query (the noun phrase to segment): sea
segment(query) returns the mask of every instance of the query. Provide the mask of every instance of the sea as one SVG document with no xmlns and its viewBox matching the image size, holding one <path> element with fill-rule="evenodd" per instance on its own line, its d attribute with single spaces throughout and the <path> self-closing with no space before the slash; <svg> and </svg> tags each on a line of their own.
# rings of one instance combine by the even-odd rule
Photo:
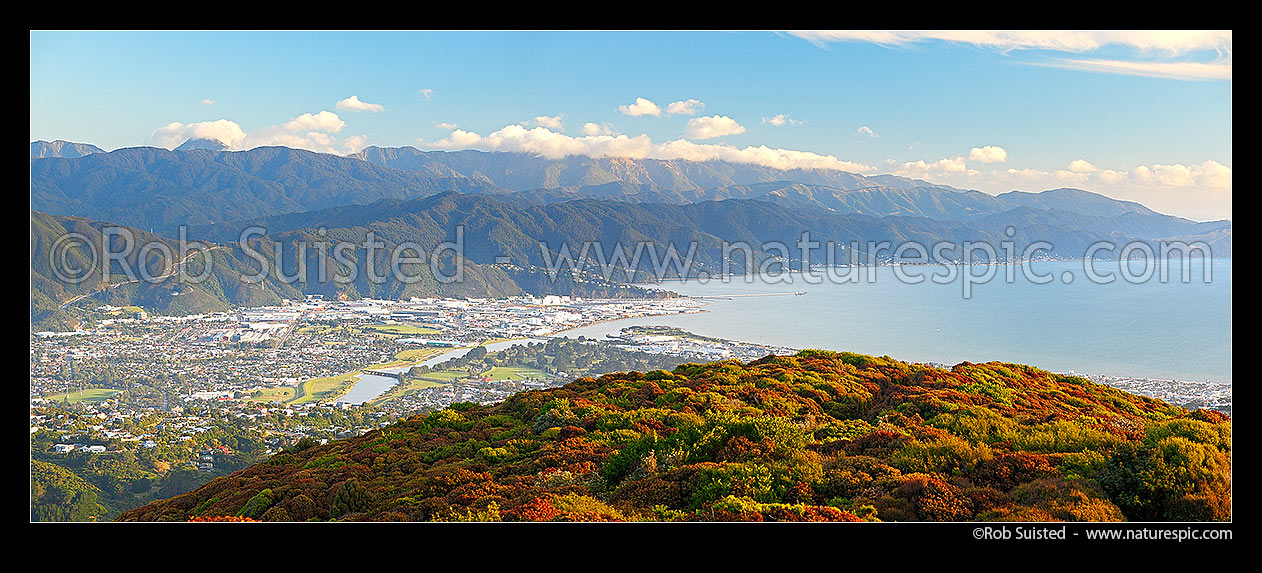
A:
<svg viewBox="0 0 1262 573">
<path fill-rule="evenodd" d="M 1217 258 L 1155 264 L 1123 264 L 1113 261 L 1051 260 L 1008 265 L 942 266 L 881 266 L 833 269 L 834 274 L 857 270 L 858 281 L 824 277 L 824 271 L 718 279 L 665 282 L 654 285 L 705 302 L 704 312 L 612 321 L 567 331 L 565 336 L 599 338 L 632 325 L 668 325 L 708 336 L 793 348 L 816 348 L 887 356 L 906 361 L 945 364 L 997 361 L 1027 364 L 1055 372 L 1171 380 L 1232 382 L 1231 259 Z M 981 279 L 989 272 L 990 280 L 964 279 L 964 274 Z M 951 269 L 957 270 L 953 280 L 947 280 Z"/>
</svg>

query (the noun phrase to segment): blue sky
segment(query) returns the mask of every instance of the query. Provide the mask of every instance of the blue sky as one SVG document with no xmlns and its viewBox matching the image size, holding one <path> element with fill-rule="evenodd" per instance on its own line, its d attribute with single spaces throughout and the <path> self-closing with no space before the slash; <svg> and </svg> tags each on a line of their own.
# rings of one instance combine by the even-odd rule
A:
<svg viewBox="0 0 1262 573">
<path fill-rule="evenodd" d="M 191 135 L 217 137 L 237 149 L 276 143 L 335 153 L 350 153 L 366 145 L 494 149 L 558 156 L 569 154 L 747 161 L 775 166 L 836 168 L 867 173 L 893 173 L 994 193 L 1073 185 L 1194 219 L 1231 217 L 1231 33 L 661 32 L 323 32 L 31 32 L 31 139 L 81 141 L 110 149 L 141 145 L 173 147 Z"/>
</svg>

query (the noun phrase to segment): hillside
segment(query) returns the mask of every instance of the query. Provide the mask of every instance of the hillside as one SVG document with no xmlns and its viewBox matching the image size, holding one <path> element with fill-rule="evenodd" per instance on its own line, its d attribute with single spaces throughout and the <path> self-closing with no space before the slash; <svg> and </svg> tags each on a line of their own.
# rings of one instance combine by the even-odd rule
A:
<svg viewBox="0 0 1262 573">
<path fill-rule="evenodd" d="M 31 227 L 31 327 L 34 331 L 71 329 L 77 324 L 76 313 L 67 308 L 81 296 L 87 299 L 86 306 L 93 307 L 101 304 L 138 305 L 158 314 L 179 315 L 229 310 L 235 306 L 278 304 L 282 298 L 301 297 L 301 290 L 271 276 L 258 285 L 245 280 L 258 268 L 257 263 L 241 255 L 240 249 L 216 247 L 206 251 L 190 250 L 184 266 L 178 267 L 156 248 L 151 249 L 143 260 L 138 256 L 144 245 L 162 245 L 174 256 L 179 257 L 180 247 L 177 241 L 132 228 L 119 228 L 113 224 L 76 217 L 55 216 L 33 211 L 30 215 Z M 111 252 L 124 252 L 127 233 L 133 242 L 130 255 L 109 264 L 109 281 L 105 280 L 104 245 L 110 245 Z M 64 256 L 68 267 L 85 271 L 81 274 L 59 275 L 52 264 Z M 177 273 L 181 269 L 196 280 L 182 281 Z M 74 236 L 85 238 L 87 242 L 64 242 Z M 209 258 L 209 273 L 205 266 Z"/>
<path fill-rule="evenodd" d="M 70 471 L 48 462 L 32 459 L 31 464 L 31 521 L 61 522 L 68 521 L 93 521 L 112 514 L 111 510 L 101 503 L 101 490 Z"/>
<path fill-rule="evenodd" d="M 235 307 L 279 304 L 282 299 L 300 299 L 305 294 L 321 294 L 331 298 L 343 296 L 353 299 L 365 297 L 399 299 L 411 296 L 504 297 L 524 292 L 592 297 L 659 297 L 667 294 L 603 280 L 576 282 L 568 273 L 554 282 L 540 269 L 505 268 L 496 265 L 493 257 L 462 261 L 462 281 L 440 282 L 428 264 L 401 264 L 405 276 L 398 280 L 381 270 L 388 280 L 374 281 L 367 273 L 368 250 L 361 247 L 344 253 L 356 266 L 355 270 L 334 258 L 327 259 L 328 272 L 323 272 L 315 247 L 306 251 L 305 267 L 299 266 L 299 245 L 342 239 L 362 244 L 367 233 L 375 231 L 386 246 L 375 252 L 372 269 L 391 269 L 388 254 L 399 242 L 418 241 L 430 252 L 445 239 L 442 228 L 384 224 L 333 230 L 326 236 L 309 227 L 251 239 L 247 244 L 206 242 L 210 250 L 191 249 L 183 267 L 178 267 L 155 247 L 143 261 L 138 258 L 145 245 L 160 245 L 177 257 L 181 250 L 178 241 L 137 229 L 79 217 L 67 217 L 32 211 L 31 216 L 31 327 L 33 331 L 74 329 L 81 314 L 72 307 L 94 308 L 100 305 L 140 306 L 152 313 L 175 316 L 229 310 Z M 123 252 L 128 234 L 133 240 L 129 256 L 110 264 L 108 285 L 104 279 L 104 244 L 114 253 Z M 59 276 L 52 264 L 63 257 L 68 267 L 88 271 L 83 275 Z M 253 280 L 260 267 L 256 257 L 263 257 L 270 271 L 261 283 Z M 440 268 L 445 277 L 454 275 L 454 261 L 447 257 Z M 60 244 L 73 236 L 86 238 L 87 242 Z M 176 271 L 182 268 L 191 279 L 182 281 Z M 469 242 L 481 242 L 486 236 L 474 235 Z"/>
<path fill-rule="evenodd" d="M 1230 222 L 1198 223 L 1163 215 L 1131 213 L 1120 217 L 1101 217 L 1023 207 L 969 220 L 940 220 L 923 217 L 880 217 L 802 209 L 756 199 L 734 199 L 681 204 L 584 199 L 539 205 L 517 202 L 500 195 L 444 193 L 414 200 L 385 200 L 367 205 L 354 205 L 192 228 L 192 237 L 223 243 L 234 241 L 246 227 L 260 226 L 281 242 L 295 242 L 300 235 L 313 239 L 314 229 L 326 229 L 329 236 L 360 243 L 369 231 L 388 243 L 415 241 L 428 246 L 454 238 L 458 227 L 464 229 L 465 257 L 478 264 L 491 264 L 504 257 L 519 266 L 548 267 L 564 244 L 576 259 L 586 243 L 598 241 L 607 262 L 613 259 L 620 244 L 629 260 L 640 243 L 652 244 L 664 262 L 667 245 L 673 245 L 682 260 L 694 243 L 695 271 L 723 272 L 723 244 L 745 243 L 753 247 L 756 266 L 775 254 L 799 260 L 801 251 L 796 245 L 806 231 L 821 245 L 812 249 L 811 260 L 817 264 L 827 262 L 826 242 L 844 246 L 858 242 L 857 252 L 866 255 L 868 243 L 891 242 L 877 256 L 888 257 L 897 245 L 911 240 L 928 247 L 945 240 L 957 245 L 951 254 L 959 256 L 963 241 L 985 241 L 999 249 L 1008 226 L 1015 226 L 1015 253 L 1036 241 L 1050 241 L 1053 255 L 1078 258 L 1096 241 L 1108 240 L 1117 243 L 1226 231 L 1221 241 L 1230 253 Z M 643 256 L 638 280 L 650 279 L 654 269 L 649 254 Z M 744 253 L 738 249 L 728 270 L 745 272 Z M 844 255 L 833 253 L 832 260 L 842 264 Z M 551 253 L 545 258 L 539 243 L 545 244 Z M 772 252 L 785 247 L 789 252 Z"/>
<path fill-rule="evenodd" d="M 848 353 L 804 351 L 745 363 L 682 364 L 672 372 L 623 373 L 580 379 L 558 389 L 524 392 L 494 406 L 459 405 L 346 440 L 292 450 L 182 495 L 124 513 L 122 521 L 163 521 L 235 516 L 274 521 L 339 520 L 468 520 L 499 521 L 711 520 L 804 521 L 1230 520 L 1230 419 L 1216 412 L 1186 410 L 1082 380 L 1015 364 L 960 364 L 948 370 Z"/>
<path fill-rule="evenodd" d="M 71 159 L 61 158 L 34 159 L 31 163 L 31 209 L 53 214 L 78 216 L 114 222 L 173 236 L 178 225 L 198 225 L 353 204 L 368 203 L 386 198 L 403 199 L 426 196 L 443 191 L 480 191 L 488 186 L 463 177 L 447 178 L 383 167 L 350 158 L 281 147 L 262 147 L 240 152 L 220 152 L 202 149 L 176 151 L 138 146 Z"/>
</svg>

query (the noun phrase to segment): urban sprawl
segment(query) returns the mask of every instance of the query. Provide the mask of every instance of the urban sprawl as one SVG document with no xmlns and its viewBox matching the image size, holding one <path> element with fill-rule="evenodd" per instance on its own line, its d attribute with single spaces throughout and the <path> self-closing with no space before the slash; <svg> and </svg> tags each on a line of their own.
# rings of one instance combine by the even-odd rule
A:
<svg viewBox="0 0 1262 573">
<path fill-rule="evenodd" d="M 471 365 L 461 358 L 477 347 L 495 352 L 519 344 L 543 344 L 569 330 L 611 320 L 702 312 L 705 302 L 685 297 L 654 300 L 585 300 L 556 296 L 495 299 L 324 300 L 315 295 L 280 305 L 182 317 L 149 316 L 140 308 L 101 306 L 91 312 L 90 327 L 73 332 L 35 332 L 30 341 L 31 434 L 50 446 L 48 454 L 104 454 L 108 452 L 154 450 L 197 470 L 218 473 L 234 470 L 306 438 L 321 442 L 361 434 L 414 414 L 438 410 L 457 402 L 494 403 L 520 391 L 559 386 L 580 375 L 599 374 L 539 364 Z M 677 358 L 676 362 L 705 362 L 732 358 L 745 361 L 796 350 L 704 337 L 673 329 L 648 330 L 629 328 L 583 343 Z M 1088 375 L 1088 379 L 1191 408 L 1211 408 L 1231 413 L 1231 383 L 1193 382 Z M 229 445 L 243 440 L 261 447 L 244 460 Z"/>
</svg>

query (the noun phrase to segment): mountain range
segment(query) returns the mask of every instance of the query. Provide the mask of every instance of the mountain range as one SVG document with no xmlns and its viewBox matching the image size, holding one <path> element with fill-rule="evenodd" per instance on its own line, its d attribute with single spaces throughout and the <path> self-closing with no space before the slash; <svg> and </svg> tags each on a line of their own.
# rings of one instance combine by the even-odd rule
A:
<svg viewBox="0 0 1262 573">
<path fill-rule="evenodd" d="M 933 186 L 927 182 L 892 176 L 867 177 L 839 170 L 811 169 L 783 170 L 762 166 L 729 162 L 618 158 L 594 158 L 583 156 L 570 156 L 560 159 L 550 159 L 526 153 L 488 152 L 473 150 L 447 151 L 423 151 L 410 147 L 389 148 L 370 147 L 350 156 L 387 167 L 442 175 L 454 173 L 481 180 L 511 191 L 522 191 L 539 188 L 580 187 L 617 182 L 652 185 L 657 188 L 687 191 L 771 181 L 792 181 L 850 189 L 880 186 L 895 188 Z"/>
<path fill-rule="evenodd" d="M 171 235 L 179 225 L 205 224 L 373 201 L 385 198 L 410 198 L 452 190 L 475 192 L 487 186 L 465 177 L 442 177 L 416 172 L 386 168 L 352 158 L 281 147 L 263 147 L 244 152 L 219 152 L 202 149 L 175 151 L 149 147 L 135 147 L 75 158 L 50 158 L 31 160 L 31 208 L 52 214 L 80 216 L 123 224 Z"/>
<path fill-rule="evenodd" d="M 316 292 L 330 296 L 395 298 L 403 295 L 502 296 L 523 292 L 587 295 L 660 296 L 655 292 L 626 286 L 624 281 L 661 279 L 661 267 L 643 263 L 635 273 L 608 272 L 589 264 L 585 277 L 550 277 L 563 244 L 575 258 L 587 242 L 598 241 L 607 260 L 621 244 L 628 258 L 639 243 L 663 257 L 671 245 L 682 259 L 695 244 L 692 274 L 767 270 L 768 261 L 786 258 L 795 269 L 803 263 L 794 246 L 805 231 L 816 241 L 856 246 L 857 255 L 867 256 L 866 242 L 917 242 L 927 247 L 942 241 L 1013 242 L 1018 251 L 1034 241 L 1052 242 L 1051 256 L 1078 257 L 1096 241 L 1205 241 L 1217 256 L 1231 256 L 1231 221 L 1197 222 L 1157 213 L 1139 204 L 1076 189 L 1056 189 L 1035 193 L 1015 191 L 996 196 L 892 176 L 866 176 L 827 170 L 782 170 L 732 163 L 570 157 L 558 161 L 517 153 L 419 151 L 413 148 L 369 148 L 349 158 L 275 146 L 230 153 L 214 149 L 217 142 L 191 140 L 175 150 L 140 147 L 68 157 L 36 156 L 97 147 L 61 142 L 32 144 L 31 174 L 33 309 L 45 325 L 66 325 L 62 303 L 91 291 L 101 300 L 138 303 L 157 312 L 189 313 L 270 302 Z M 46 269 L 51 247 L 59 236 L 82 230 L 99 242 L 105 224 L 126 225 L 137 235 L 173 244 L 183 225 L 189 238 L 219 245 L 210 256 L 225 269 L 196 296 L 170 297 L 171 285 L 62 285 Z M 338 286 L 311 276 L 317 255 L 298 246 L 336 239 L 361 244 L 371 234 L 390 248 L 410 241 L 430 250 L 457 237 L 463 231 L 465 282 L 443 284 L 426 268 L 414 284 L 372 283 L 363 276 Z M 236 241 L 252 225 L 266 230 L 251 243 L 271 264 L 294 269 L 302 256 L 308 274 L 284 284 L 243 285 L 241 278 L 259 265 Z M 735 243 L 752 245 L 750 260 L 726 256 L 722 246 Z M 823 244 L 810 253 L 811 263 L 828 262 Z M 365 265 L 369 251 L 355 248 L 354 264 Z M 349 275 L 351 267 L 334 261 L 332 271 Z M 792 249 L 788 254 L 765 246 L 777 242 Z"/>
</svg>

